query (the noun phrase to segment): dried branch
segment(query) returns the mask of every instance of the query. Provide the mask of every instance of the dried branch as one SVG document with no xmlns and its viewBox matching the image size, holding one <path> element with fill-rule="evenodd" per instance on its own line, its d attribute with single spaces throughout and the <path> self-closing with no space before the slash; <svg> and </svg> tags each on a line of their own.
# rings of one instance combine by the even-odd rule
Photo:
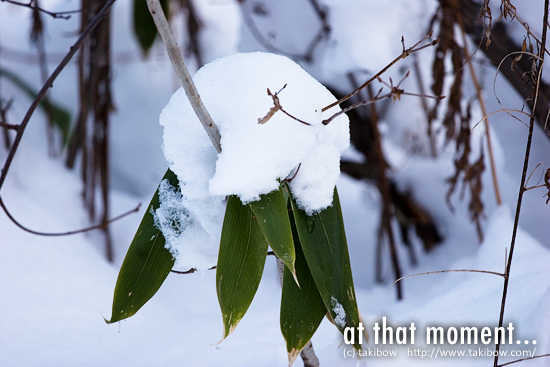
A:
<svg viewBox="0 0 550 367">
<path fill-rule="evenodd" d="M 41 12 L 50 16 L 56 19 L 69 19 L 71 16 L 71 14 L 81 13 L 82 12 L 81 8 L 80 10 L 65 11 L 59 12 L 54 12 L 48 11 L 42 8 L 37 5 L 35 0 L 31 0 L 27 3 L 25 3 L 13 0 L 0 0 L 1 2 L 5 2 L 19 6 L 25 7 L 35 11 Z"/>
<path fill-rule="evenodd" d="M 177 274 L 184 275 L 188 274 L 192 274 L 198 271 L 196 268 L 191 268 L 190 270 L 184 271 L 171 270 L 170 272 Z M 272 251 L 268 251 L 266 255 L 269 256 L 275 256 L 275 253 Z M 217 266 L 213 266 L 213 267 L 206 269 L 209 270 L 213 270 L 217 269 Z"/>
<path fill-rule="evenodd" d="M 328 124 L 337 117 L 356 108 L 364 106 L 370 105 L 376 102 L 387 99 L 391 99 L 394 101 L 398 100 L 404 95 L 419 97 L 424 98 L 429 98 L 437 100 L 441 100 L 445 98 L 444 96 L 439 96 L 425 95 L 414 93 L 405 92 L 404 90 L 397 87 L 391 87 L 390 86 L 391 90 L 388 94 L 380 95 L 383 89 L 380 89 L 376 96 L 368 100 L 356 103 L 341 110 L 336 113 L 330 117 L 322 121 L 324 125 Z"/>
<path fill-rule="evenodd" d="M 523 196 L 525 188 L 533 135 L 536 113 L 536 109 L 540 91 L 540 85 L 544 63 L 548 25 L 550 0 L 545 0 L 544 7 L 542 38 L 541 46 L 539 52 L 539 57 L 536 72 L 536 77 L 534 87 L 534 95 L 533 106 L 529 125 L 529 129 L 525 153 L 524 162 L 515 215 L 510 250 L 505 273 L 509 276 L 513 257 L 513 253 L 515 246 Z M 509 277 L 505 277 L 503 289 L 499 322 L 499 327 L 502 327 L 503 323 L 506 300 L 509 280 Z M 498 359 L 500 346 L 497 342 L 494 363 L 494 367 L 498 367 Z"/>
<path fill-rule="evenodd" d="M 6 160 L 1 172 L 0 179 L 0 191 L 2 187 L 16 152 L 18 148 L 24 132 L 30 120 L 30 119 L 40 102 L 45 96 L 47 91 L 53 84 L 53 82 L 69 62 L 89 35 L 96 27 L 99 23 L 108 13 L 115 0 L 108 0 L 99 13 L 94 18 L 86 29 L 70 49 L 70 50 L 50 76 L 39 92 L 29 108 L 20 125 L 15 138 L 11 146 Z"/>
<path fill-rule="evenodd" d="M 524 361 L 535 359 L 537 358 L 548 357 L 550 356 L 550 354 L 546 354 L 542 355 L 539 355 L 526 358 L 524 358 L 516 360 L 502 364 L 498 365 L 498 367 L 503 367 L 512 364 Z"/>
<path fill-rule="evenodd" d="M 501 273 L 497 272 L 481 270 L 469 269 L 458 269 L 454 270 L 448 270 L 434 271 L 418 273 L 405 276 L 398 279 L 394 281 L 390 287 L 390 289 L 397 283 L 404 279 L 423 275 L 438 274 L 443 273 L 460 272 L 464 272 L 481 273 L 497 275 L 506 278 L 506 274 Z"/>
<path fill-rule="evenodd" d="M 105 221 L 97 225 L 92 226 L 76 230 L 63 232 L 42 232 L 33 230 L 26 227 L 16 220 L 13 216 L 8 210 L 6 206 L 1 197 L 0 198 L 0 205 L 10 220 L 18 227 L 24 231 L 35 235 L 51 237 L 66 236 L 87 232 L 98 229 L 104 229 L 110 224 L 123 218 L 135 212 L 138 212 L 141 206 L 140 202 L 135 208 L 115 217 Z"/>
<path fill-rule="evenodd" d="M 180 80 L 181 84 L 185 91 L 191 105 L 218 153 L 221 153 L 221 146 L 220 142 L 221 138 L 219 131 L 203 103 L 196 88 L 171 31 L 161 6 L 158 0 L 147 0 L 148 7 L 161 37 L 166 48 L 174 69 Z"/>
<path fill-rule="evenodd" d="M 20 125 L 18 125 L 10 124 L 0 120 L 0 127 L 2 127 L 9 130 L 13 130 L 17 131 L 18 130 Z"/>
<path fill-rule="evenodd" d="M 468 47 L 468 41 L 466 37 L 466 33 L 460 11 L 456 13 L 456 18 L 461 30 L 463 44 L 462 49 L 468 65 L 472 81 L 476 90 L 477 99 L 480 105 L 481 111 L 483 116 L 487 116 L 487 111 L 484 98 L 483 99 L 482 89 L 477 77 L 472 61 L 472 57 L 469 52 Z M 489 156 L 493 185 L 497 206 L 501 206 L 502 202 L 500 190 L 494 158 L 489 122 L 487 118 L 484 119 L 485 129 L 485 134 L 487 142 L 487 148 Z M 457 0 L 455 0 L 454 7 L 458 7 Z"/>
<path fill-rule="evenodd" d="M 523 111 L 515 109 L 503 109 L 505 108 L 495 111 L 492 112 L 486 115 L 475 124 L 474 125 L 471 129 L 472 132 L 480 123 L 481 123 L 486 119 L 491 116 L 497 113 L 504 112 L 505 112 L 512 116 L 523 124 L 528 128 L 527 124 L 520 120 L 515 116 L 511 115 L 510 112 L 514 112 L 526 115 L 526 116 L 530 117 L 530 114 L 527 113 Z"/>
<path fill-rule="evenodd" d="M 278 98 L 278 94 L 285 88 L 287 84 L 285 84 L 279 91 L 274 94 L 272 94 L 268 87 L 267 94 L 272 97 L 274 103 L 274 107 L 271 107 L 267 114 L 263 118 L 259 118 L 258 121 L 259 124 L 264 124 L 278 111 L 282 112 L 293 119 L 301 123 L 306 125 L 311 126 L 311 124 L 295 117 L 283 109 Z"/>
<path fill-rule="evenodd" d="M 403 50 L 401 54 L 375 75 L 368 80 L 352 92 L 339 100 L 323 108 L 322 111 L 323 112 L 333 107 L 342 103 L 355 95 L 360 91 L 376 80 L 384 73 L 399 61 L 402 59 L 404 59 L 413 53 L 421 50 L 428 47 L 437 45 L 439 41 L 439 38 L 423 46 L 418 46 L 423 42 L 432 36 L 432 31 L 428 35 L 424 36 L 421 40 L 411 47 L 405 50 L 404 40 L 403 36 L 402 38 Z"/>
</svg>

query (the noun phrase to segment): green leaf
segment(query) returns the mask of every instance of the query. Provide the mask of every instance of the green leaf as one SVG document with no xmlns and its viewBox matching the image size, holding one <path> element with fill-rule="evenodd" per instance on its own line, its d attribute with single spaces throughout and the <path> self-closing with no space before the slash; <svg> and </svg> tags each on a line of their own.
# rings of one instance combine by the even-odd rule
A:
<svg viewBox="0 0 550 367">
<path fill-rule="evenodd" d="M 39 104 L 39 107 L 47 114 L 51 113 L 51 117 L 54 124 L 60 131 L 62 133 L 63 145 L 67 143 L 70 127 L 71 114 L 68 111 L 59 105 L 54 103 L 46 96 L 42 100 Z M 35 99 L 38 93 L 31 86 L 18 76 L 10 71 L 0 67 L 0 77 L 4 77 L 8 79 L 30 98 Z"/>
<path fill-rule="evenodd" d="M 295 277 L 295 254 L 294 245 L 287 206 L 282 186 L 279 189 L 264 195 L 260 195 L 260 200 L 248 204 L 253 212 L 258 222 L 263 234 L 269 245 L 274 252 L 285 264 Z"/>
<path fill-rule="evenodd" d="M 296 275 L 299 281 L 300 287 L 296 284 L 290 271 L 285 266 L 283 280 L 280 319 L 281 330 L 286 342 L 289 364 L 291 366 L 301 351 L 307 344 L 315 332 L 326 313 L 327 310 L 316 286 L 302 251 L 295 225 L 292 225 L 296 254 Z M 294 221 L 294 219 L 291 212 L 291 221 Z"/>
<path fill-rule="evenodd" d="M 216 282 L 218 298 L 223 317 L 224 331 L 222 341 L 233 331 L 244 315 L 251 304 L 260 282 L 266 259 L 268 245 L 256 220 L 251 209 L 248 205 L 243 205 L 237 196 L 229 196 L 222 229 L 216 276 Z"/>
<path fill-rule="evenodd" d="M 105 322 L 110 323 L 119 321 L 134 315 L 159 289 L 173 267 L 175 261 L 171 253 L 165 246 L 165 239 L 162 233 L 155 224 L 153 213 L 160 206 L 159 199 L 159 189 L 157 189 L 141 222 L 124 260 L 120 270 L 115 288 L 114 295 L 111 320 Z M 172 186 L 179 190 L 179 182 L 172 170 L 167 170 L 163 180 L 168 179 Z"/>
<path fill-rule="evenodd" d="M 346 327 L 358 327 L 360 320 L 356 300 L 344 227 L 340 204 L 336 187 L 332 205 L 317 214 L 309 216 L 302 210 L 298 208 L 293 198 L 291 202 L 297 230 L 304 255 L 316 285 L 330 317 L 339 330 L 343 333 Z M 356 343 L 354 348 L 361 349 L 361 345 Z"/>
<path fill-rule="evenodd" d="M 133 7 L 133 24 L 134 32 L 137 38 L 141 48 L 145 55 L 146 55 L 154 43 L 157 33 L 157 29 L 149 11 L 146 0 L 134 0 Z M 165 14 L 168 14 L 169 0 L 160 0 L 161 6 Z"/>
</svg>

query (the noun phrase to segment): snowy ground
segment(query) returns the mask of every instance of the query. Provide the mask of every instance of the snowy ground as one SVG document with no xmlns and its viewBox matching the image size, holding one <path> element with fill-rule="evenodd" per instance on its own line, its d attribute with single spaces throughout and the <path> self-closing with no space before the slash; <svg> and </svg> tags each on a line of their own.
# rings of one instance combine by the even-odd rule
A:
<svg viewBox="0 0 550 367">
<path fill-rule="evenodd" d="M 112 225 L 116 248 L 116 262 L 110 265 L 103 257 L 101 236 L 95 233 L 63 237 L 39 237 L 21 231 L 0 213 L 0 367 L 29 366 L 286 366 L 287 360 L 284 342 L 279 329 L 280 286 L 273 259 L 268 258 L 262 283 L 248 312 L 234 333 L 221 344 L 213 346 L 222 337 L 222 321 L 215 290 L 215 273 L 211 271 L 190 275 L 170 275 L 158 294 L 133 317 L 116 325 L 106 325 L 102 317 L 109 318 L 114 287 L 121 262 L 145 208 L 167 167 L 161 152 L 162 130 L 157 118 L 176 86 L 163 50 L 158 47 L 148 62 L 139 62 L 137 57 L 118 64 L 114 71 L 116 113 L 113 118 L 113 176 L 113 216 L 143 203 L 141 211 Z M 344 212 L 359 307 L 372 338 L 365 350 L 397 351 L 397 357 L 346 358 L 341 334 L 325 320 L 312 340 L 322 366 L 370 366 L 459 365 L 492 366 L 492 357 L 456 357 L 420 358 L 409 355 L 419 348 L 432 352 L 433 345 L 423 345 L 426 326 L 460 327 L 464 326 L 493 327 L 498 323 L 503 279 L 494 275 L 467 273 L 434 274 L 407 279 L 403 281 L 405 300 L 398 302 L 389 284 L 374 284 L 374 248 L 378 219 L 379 198 L 374 188 L 341 176 L 338 185 Z M 467 218 L 466 205 L 453 198 L 457 211 L 452 215 L 445 203 L 446 179 L 452 172 L 452 152 L 443 152 L 438 160 L 410 155 L 391 134 L 415 127 L 414 115 L 408 111 L 419 107 L 404 99 L 402 109 L 391 113 L 400 126 L 389 126 L 385 143 L 394 163 L 396 179 L 402 187 L 408 187 L 434 216 L 447 240 L 429 256 L 418 251 L 420 264 L 414 268 L 407 264 L 405 251 L 400 252 L 405 274 L 444 269 L 473 269 L 503 272 L 505 248 L 509 247 L 526 131 L 522 125 L 505 118 L 491 120 L 496 142 L 497 163 L 505 204 L 496 209 L 488 176 L 484 182 L 487 217 L 484 222 L 485 243 L 478 245 L 474 227 Z M 79 173 L 66 170 L 61 160 L 47 158 L 43 117 L 37 113 L 29 126 L 1 194 L 8 208 L 20 222 L 36 230 L 53 232 L 75 229 L 88 225 L 86 213 L 81 207 Z M 531 191 L 526 194 L 512 267 L 504 324 L 514 323 L 514 344 L 508 350 L 550 353 L 550 246 L 549 207 L 544 205 L 543 191 Z M 310 71 L 331 80 L 338 76 L 336 71 L 362 64 L 361 55 L 376 47 L 384 49 L 366 61 L 375 71 L 401 51 L 396 34 L 387 33 L 364 50 L 350 41 L 337 43 L 341 49 L 329 49 L 323 63 L 312 65 Z M 224 33 L 229 41 L 222 51 L 209 50 L 208 59 L 241 50 L 256 49 L 243 25 L 242 43 L 237 46 L 241 20 L 234 4 L 201 1 L 200 11 L 218 10 L 206 23 L 213 24 L 204 42 L 223 43 L 219 35 Z M 0 3 L 0 44 L 5 48 L 31 52 L 25 32 L 10 32 L 28 19 L 28 11 Z M 394 327 L 417 325 L 416 345 L 376 346 L 371 328 L 385 316 Z M 122 54 L 138 55 L 137 47 L 129 36 L 128 2 L 116 4 L 115 48 Z M 60 36 L 77 28 L 75 19 L 68 22 L 47 21 L 51 52 L 64 53 L 71 41 Z M 57 100 L 70 107 L 77 104 L 74 83 L 75 68 L 70 65 L 55 84 Z M 362 22 L 344 16 L 357 2 L 346 1 L 334 10 L 335 35 Z M 531 167 L 542 161 L 550 165 L 549 141 L 537 129 Z M 20 122 L 29 101 L 2 81 L 2 92 L 17 97 L 10 118 Z M 420 1 L 406 13 L 394 11 L 387 16 L 393 20 L 434 8 L 434 1 Z M 421 37 L 418 24 L 426 24 L 421 16 L 415 24 L 409 24 L 401 31 L 412 40 Z M 505 104 L 518 104 L 517 98 L 504 86 L 498 90 Z M 1 67 L 16 68 L 18 60 L 0 55 Z M 73 2 L 51 1 L 52 8 L 78 6 Z M 493 349 L 493 344 L 479 344 L 457 350 Z M 546 358 L 517 365 L 546 366 L 550 363 Z M 34 66 L 28 66 L 28 80 L 40 80 Z M 387 10 L 389 1 L 378 1 L 378 14 Z M 7 154 L 2 145 L 0 152 L 1 163 Z M 222 23 L 219 17 L 230 14 L 230 20 Z M 386 279 L 391 280 L 391 271 L 386 267 Z M 490 111 L 500 107 L 492 100 Z M 439 347 L 444 350 L 453 348 L 447 343 Z M 351 19 L 345 25 L 336 19 Z M 487 71 L 489 81 L 494 72 Z M 335 1 L 325 2 L 336 7 Z"/>
</svg>

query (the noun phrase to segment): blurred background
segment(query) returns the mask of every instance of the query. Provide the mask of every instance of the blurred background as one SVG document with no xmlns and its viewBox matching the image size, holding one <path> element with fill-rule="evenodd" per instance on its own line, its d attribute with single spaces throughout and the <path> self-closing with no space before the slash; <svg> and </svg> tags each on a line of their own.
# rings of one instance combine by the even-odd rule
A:
<svg viewBox="0 0 550 367">
<path fill-rule="evenodd" d="M 526 2 L 451 0 L 240 0 L 162 0 L 175 36 L 192 73 L 214 59 L 238 52 L 263 51 L 284 55 L 294 60 L 339 98 L 358 87 L 419 41 L 427 44 L 438 37 L 439 43 L 409 55 L 342 106 L 372 100 L 398 86 L 401 98 L 385 99 L 349 111 L 352 147 L 342 156 L 339 186 L 359 306 L 366 323 L 387 316 L 395 323 L 497 325 L 502 291 L 502 278 L 493 275 L 460 273 L 420 276 L 390 286 L 395 279 L 414 273 L 450 269 L 476 269 L 502 272 L 510 242 L 533 102 L 534 62 L 541 46 L 543 0 Z M 269 260 L 256 299 L 236 332 L 219 346 L 213 346 L 223 331 L 215 293 L 214 272 L 170 276 L 155 298 L 134 317 L 115 325 L 105 326 L 118 270 L 147 205 L 167 168 L 162 152 L 162 130 L 157 118 L 179 83 L 143 0 L 118 1 L 60 74 L 32 116 L 0 190 L 0 197 L 13 218 L 29 229 L 41 232 L 64 232 L 99 224 L 141 205 L 140 210 L 103 228 L 72 236 L 39 236 L 19 229 L 5 213 L 0 214 L 0 366 L 58 366 L 243 365 L 282 366 L 287 364 L 284 342 L 278 329 L 279 284 L 273 259 Z M 0 157 L 3 166 L 29 107 L 46 80 L 104 4 L 106 0 L 1 1 L 0 6 Z M 506 315 L 516 326 L 521 339 L 537 340 L 537 355 L 548 351 L 548 270 L 550 235 L 548 205 L 550 150 L 547 116 L 550 99 L 549 77 L 544 71 L 538 98 L 527 187 L 542 186 L 525 192 Z M 409 358 L 403 350 L 398 358 L 356 361 L 342 357 L 338 332 L 324 322 L 312 341 L 322 365 L 413 365 L 427 362 Z M 492 359 L 476 358 L 467 363 L 490 366 Z M 457 365 L 465 360 L 448 359 L 438 363 Z"/>
</svg>

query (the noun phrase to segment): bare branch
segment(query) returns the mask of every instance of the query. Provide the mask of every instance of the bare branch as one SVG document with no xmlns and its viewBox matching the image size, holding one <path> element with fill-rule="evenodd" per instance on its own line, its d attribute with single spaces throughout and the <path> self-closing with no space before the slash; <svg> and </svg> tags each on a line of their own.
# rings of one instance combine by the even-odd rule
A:
<svg viewBox="0 0 550 367">
<path fill-rule="evenodd" d="M 537 102 L 539 97 L 541 79 L 543 70 L 547 36 L 550 0 L 545 0 L 544 4 L 543 19 L 543 26 L 541 44 L 536 71 L 536 77 L 534 81 L 534 95 L 533 106 L 530 118 L 529 129 L 525 151 L 524 161 L 515 214 L 510 250 L 505 273 L 507 275 L 504 280 L 499 322 L 499 328 L 503 325 L 505 307 L 509 282 L 509 278 L 519 223 L 520 214 L 527 175 L 533 135 L 536 113 Z M 494 367 L 498 367 L 498 360 L 500 345 L 497 343 L 495 350 Z"/>
<path fill-rule="evenodd" d="M 13 0 L 0 0 L 1 2 L 5 2 L 19 6 L 25 7 L 35 11 L 38 11 L 48 15 L 56 19 L 70 19 L 71 14 L 81 13 L 83 9 L 70 11 L 54 12 L 48 11 L 36 5 L 34 0 L 30 0 L 28 3 L 21 2 Z"/>
<path fill-rule="evenodd" d="M 0 205 L 10 220 L 18 227 L 26 232 L 36 235 L 42 236 L 51 237 L 67 236 L 81 233 L 88 232 L 93 230 L 106 228 L 108 225 L 129 215 L 135 212 L 138 212 L 141 206 L 140 202 L 135 208 L 115 217 L 97 225 L 92 226 L 76 230 L 63 232 L 44 232 L 36 231 L 24 226 L 16 220 L 8 210 L 0 196 Z"/>
<path fill-rule="evenodd" d="M 183 271 L 171 270 L 172 273 L 183 275 L 187 274 L 191 274 L 196 272 L 199 271 L 195 268 L 192 268 L 186 271 Z M 275 256 L 275 253 L 272 251 L 268 251 L 266 255 L 269 256 Z M 206 269 L 209 270 L 213 270 L 217 269 L 217 266 L 213 266 L 213 267 Z"/>
<path fill-rule="evenodd" d="M 509 362 L 502 364 L 498 365 L 498 367 L 503 367 L 512 364 L 524 361 L 535 359 L 537 358 L 548 357 L 550 356 L 550 354 L 545 354 L 543 355 L 539 355 L 531 357 L 525 358 L 520 359 Z"/>
<path fill-rule="evenodd" d="M 277 93 L 273 94 L 271 92 L 268 87 L 267 92 L 267 94 L 272 97 L 274 103 L 274 107 L 270 108 L 270 109 L 267 114 L 263 118 L 259 118 L 258 121 L 259 124 L 265 124 L 277 111 L 281 111 L 282 112 L 293 119 L 301 123 L 306 125 L 311 126 L 311 124 L 302 120 L 299 119 L 293 116 L 284 110 L 280 104 L 279 97 L 278 99 L 278 94 L 285 88 L 287 84 L 285 84 Z"/>
<path fill-rule="evenodd" d="M 460 272 L 464 272 L 483 273 L 497 275 L 506 278 L 506 274 L 490 271 L 479 270 L 471 269 L 459 269 L 455 270 L 450 270 L 434 271 L 418 273 L 405 276 L 398 279 L 394 281 L 390 287 L 390 289 L 397 283 L 404 279 L 418 276 L 422 275 L 437 274 L 441 273 Z"/>
<path fill-rule="evenodd" d="M 69 62 L 85 40 L 93 30 L 108 13 L 115 0 L 108 0 L 99 13 L 94 18 L 86 29 L 70 49 L 70 50 L 50 76 L 39 92 L 29 108 L 20 125 L 15 138 L 11 146 L 6 160 L 1 172 L 0 179 L 0 190 L 1 190 L 9 169 L 19 145 L 23 135 L 32 115 L 42 99 L 44 98 L 48 90 L 53 84 L 54 81 Z"/>
<path fill-rule="evenodd" d="M 0 127 L 2 127 L 6 129 L 16 130 L 16 132 L 19 128 L 19 125 L 11 124 L 7 123 L 3 121 L 0 121 Z"/>
<path fill-rule="evenodd" d="M 218 153 L 221 153 L 221 146 L 220 142 L 221 138 L 219 131 L 203 103 L 196 88 L 171 31 L 161 6 L 158 0 L 147 0 L 148 7 L 153 18 L 156 26 L 165 46 L 175 71 L 179 78 L 189 100 L 202 125 Z"/>
<path fill-rule="evenodd" d="M 408 49 L 405 49 L 404 42 L 404 38 L 402 37 L 403 49 L 403 53 L 396 58 L 380 71 L 352 92 L 346 96 L 335 102 L 323 108 L 322 111 L 323 112 L 337 105 L 338 105 L 357 94 L 360 90 L 365 88 L 389 69 L 399 61 L 402 59 L 404 59 L 413 53 L 421 50 L 427 47 L 438 45 L 439 39 L 437 39 L 423 46 L 418 47 L 420 44 L 432 36 L 432 31 L 429 34 L 425 36 L 418 42 L 414 45 Z"/>
</svg>

